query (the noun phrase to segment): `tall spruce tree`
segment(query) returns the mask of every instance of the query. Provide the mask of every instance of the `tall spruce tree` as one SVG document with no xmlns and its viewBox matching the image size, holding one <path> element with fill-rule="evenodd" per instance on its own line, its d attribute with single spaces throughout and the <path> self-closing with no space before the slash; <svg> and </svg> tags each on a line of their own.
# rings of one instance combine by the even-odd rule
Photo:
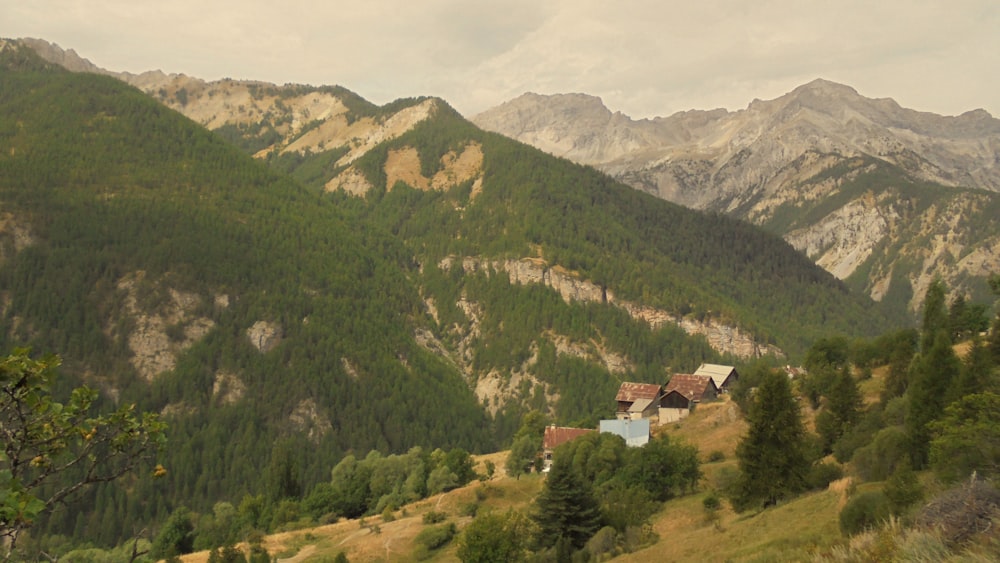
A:
<svg viewBox="0 0 1000 563">
<path fill-rule="evenodd" d="M 943 331 L 948 335 L 950 340 L 948 314 L 946 308 L 946 290 L 942 280 L 936 279 L 929 285 L 925 296 L 921 327 L 921 342 L 920 348 L 923 353 L 933 346 L 938 331 Z"/>
<path fill-rule="evenodd" d="M 534 519 L 539 527 L 541 546 L 547 548 L 556 545 L 560 540 L 569 541 L 575 549 L 581 549 L 601 526 L 602 516 L 598 503 L 588 483 L 573 469 L 570 457 L 557 455 L 548 475 L 544 488 L 537 498 Z"/>
<path fill-rule="evenodd" d="M 834 376 L 827 395 L 825 408 L 820 414 L 816 421 L 817 431 L 822 439 L 824 451 L 831 451 L 833 444 L 845 434 L 857 423 L 861 416 L 863 403 L 860 392 L 848 366 L 843 366 Z"/>
<path fill-rule="evenodd" d="M 939 328 L 930 348 L 924 351 L 915 359 L 910 371 L 910 384 L 907 392 L 908 398 L 908 408 L 905 424 L 908 436 L 911 461 L 914 469 L 922 469 L 927 464 L 930 435 L 928 424 L 942 416 L 952 394 L 961 369 L 961 362 L 953 350 L 951 340 L 946 330 Z"/>
<path fill-rule="evenodd" d="M 967 395 L 989 391 L 1000 391 L 997 387 L 994 375 L 995 365 L 992 355 L 981 337 L 976 332 L 972 337 L 969 349 L 962 361 L 960 377 L 954 382 L 951 393 L 951 402 L 957 401 Z"/>
<path fill-rule="evenodd" d="M 748 432 L 738 445 L 736 453 L 740 472 L 730 499 L 734 509 L 738 511 L 769 506 L 784 498 L 804 490 L 810 462 L 806 454 L 806 436 L 798 404 L 793 396 L 789 381 L 786 376 L 771 370 L 765 374 L 747 414 Z"/>
<path fill-rule="evenodd" d="M 995 364 L 1000 365 L 1000 307 L 998 307 L 992 325 L 988 346 Z M 989 283 L 992 291 L 996 297 L 1000 298 L 1000 274 L 996 274 L 990 277 Z"/>
</svg>

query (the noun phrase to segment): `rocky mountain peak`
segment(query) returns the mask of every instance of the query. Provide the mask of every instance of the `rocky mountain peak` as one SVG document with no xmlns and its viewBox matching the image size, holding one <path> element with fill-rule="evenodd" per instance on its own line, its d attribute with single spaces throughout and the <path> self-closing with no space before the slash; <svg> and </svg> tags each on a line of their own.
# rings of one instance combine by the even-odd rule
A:
<svg viewBox="0 0 1000 563">
<path fill-rule="evenodd" d="M 891 185 L 871 184 L 874 196 L 851 201 L 810 225 L 799 223 L 784 237 L 838 277 L 846 280 L 867 260 L 885 260 L 882 273 L 873 277 L 866 289 L 875 299 L 881 298 L 894 271 L 889 257 L 872 257 L 874 250 L 889 245 L 901 234 L 898 225 L 912 223 L 917 218 L 900 219 L 907 209 L 893 207 L 900 181 L 920 181 L 958 189 L 966 187 L 1000 192 L 1000 121 L 981 109 L 953 117 L 906 109 L 890 98 L 867 98 L 850 86 L 818 78 L 772 100 L 754 100 L 743 110 L 688 111 L 657 119 L 636 121 L 615 113 L 588 97 L 533 96 L 521 99 L 516 112 L 489 110 L 472 118 L 476 124 L 577 162 L 592 165 L 636 188 L 686 206 L 734 214 L 757 224 L 774 223 L 779 209 L 806 208 L 834 194 L 844 185 L 884 164 L 898 171 Z M 994 243 L 968 240 L 963 248 L 953 245 L 945 254 L 977 256 L 975 268 L 967 265 L 944 272 L 928 262 L 910 277 L 914 296 L 921 296 L 925 278 L 936 271 L 946 277 L 979 276 L 984 265 L 1000 264 L 1000 256 L 989 250 Z M 953 208 L 926 219 L 925 230 L 952 229 L 942 217 L 958 220 Z M 910 306 L 919 307 L 919 297 Z"/>
<path fill-rule="evenodd" d="M 851 98 L 861 98 L 860 94 L 853 88 L 849 86 L 821 78 L 817 78 L 812 81 L 798 87 L 791 92 L 788 96 L 812 96 L 838 99 Z"/>
</svg>

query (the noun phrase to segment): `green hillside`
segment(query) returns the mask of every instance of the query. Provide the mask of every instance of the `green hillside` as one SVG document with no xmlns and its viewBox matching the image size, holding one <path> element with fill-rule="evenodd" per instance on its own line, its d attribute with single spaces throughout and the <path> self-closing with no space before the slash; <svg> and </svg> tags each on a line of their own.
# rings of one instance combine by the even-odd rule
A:
<svg viewBox="0 0 1000 563">
<path fill-rule="evenodd" d="M 694 212 L 629 188 L 588 167 L 576 165 L 500 136 L 480 131 L 445 106 L 434 118 L 420 123 L 410 132 L 367 153 L 356 165 L 376 188 L 362 201 L 346 195 L 343 206 L 355 208 L 365 221 L 380 224 L 410 245 L 421 264 L 434 264 L 447 255 L 499 258 L 541 257 L 549 264 L 561 266 L 621 297 L 674 313 L 738 326 L 794 355 L 802 352 L 817 336 L 834 332 L 849 334 L 886 327 L 870 300 L 853 295 L 845 286 L 778 238 L 727 216 Z M 419 191 L 403 184 L 387 186 L 383 167 L 390 150 L 417 146 L 425 177 L 440 171 L 442 156 L 472 142 L 480 144 L 484 155 L 482 192 L 472 198 L 471 182 L 443 191 Z"/>
<path fill-rule="evenodd" d="M 415 445 L 485 451 L 497 446 L 486 415 L 457 371 L 415 344 L 410 333 L 420 321 L 420 300 L 405 276 L 410 264 L 395 241 L 350 227 L 334 206 L 257 163 L 217 137 L 114 79 L 42 69 L 14 71 L 0 70 L 0 207 L 6 222 L 31 240 L 22 247 L 6 232 L 0 282 L 3 293 L 2 348 L 25 345 L 64 357 L 66 372 L 147 410 L 164 411 L 170 426 L 167 482 L 141 482 L 132 494 L 111 486 L 93 492 L 96 511 L 53 526 L 68 532 L 91 529 L 93 541 L 117 541 L 120 530 L 109 522 L 137 522 L 163 515 L 180 503 L 204 510 L 220 498 L 238 498 L 245 492 L 266 490 L 266 471 L 276 444 L 314 454 L 297 458 L 306 485 L 328 477 L 331 466 L 347 451 L 403 451 Z M 180 350 L 175 367 L 147 382 L 134 369 L 128 335 L 142 319 L 172 308 L 177 293 L 192 303 L 165 331 Z M 281 327 L 282 342 L 264 354 L 255 348 L 245 332 L 261 319 Z M 225 400 L 213 386 L 227 373 L 248 390 L 236 401 Z M 303 404 L 316 410 L 313 436 L 290 416 Z M 127 310 L 123 280 L 133 280 L 137 312 Z M 198 322 L 213 326 L 201 339 L 188 338 L 185 331 Z M 55 520 L 75 516 L 62 511 Z"/>
<path fill-rule="evenodd" d="M 80 507 L 54 513 L 43 529 L 108 545 L 130 536 L 133 525 L 162 520 L 179 505 L 205 514 L 219 499 L 237 503 L 244 495 L 297 496 L 329 478 L 331 468 L 348 453 L 402 453 L 414 446 L 486 452 L 506 446 L 528 408 L 543 410 L 561 424 L 590 424 L 612 413 L 614 391 L 622 380 L 663 381 L 668 372 L 693 370 L 701 361 L 733 361 L 670 323 L 656 329 L 605 302 L 566 301 L 543 285 L 519 285 L 485 267 L 474 272 L 440 265 L 445 258 L 489 260 L 533 258 L 643 306 L 738 326 L 794 355 L 820 334 L 874 334 L 887 325 L 875 308 L 773 236 L 725 217 L 695 213 L 631 190 L 586 167 L 577 166 L 473 127 L 445 105 L 410 132 L 378 146 L 354 164 L 375 187 L 366 198 L 322 192 L 281 171 L 299 172 L 329 155 L 311 155 L 292 167 L 269 167 L 248 157 L 239 147 L 111 78 L 54 70 L 20 49 L 0 52 L 0 347 L 26 346 L 64 358 L 65 390 L 82 381 L 102 390 L 106 401 L 136 402 L 142 410 L 161 412 L 169 424 L 168 476 L 156 482 L 144 479 L 93 489 Z M 440 170 L 442 156 L 473 141 L 483 149 L 482 187 L 474 198 L 471 180 L 442 191 L 419 191 L 401 183 L 388 187 L 383 165 L 393 149 L 416 147 L 425 177 Z M 473 392 L 488 376 L 500 379 L 504 392 L 480 397 Z M 357 102 L 357 111 L 378 116 L 378 110 Z"/>
</svg>

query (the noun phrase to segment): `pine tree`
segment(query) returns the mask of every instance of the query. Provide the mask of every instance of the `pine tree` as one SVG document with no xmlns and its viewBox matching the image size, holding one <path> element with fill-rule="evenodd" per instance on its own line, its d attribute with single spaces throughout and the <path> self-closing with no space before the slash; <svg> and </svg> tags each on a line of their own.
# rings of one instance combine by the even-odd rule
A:
<svg viewBox="0 0 1000 563">
<path fill-rule="evenodd" d="M 838 437 L 851 428 L 860 418 L 863 401 L 856 382 L 850 372 L 849 368 L 844 366 L 836 376 L 827 398 L 827 405 L 839 427 Z"/>
<path fill-rule="evenodd" d="M 943 330 L 947 333 L 949 326 L 948 315 L 945 304 L 945 286 L 938 278 L 929 285 L 925 296 L 921 327 L 921 351 L 925 351 L 933 345 L 937 332 Z"/>
<path fill-rule="evenodd" d="M 738 444 L 736 453 L 740 471 L 730 500 L 737 511 L 772 505 L 781 499 L 804 490 L 810 463 L 805 452 L 805 432 L 798 405 L 793 395 L 787 376 L 773 371 L 765 374 L 747 414 L 749 429 L 747 434 Z"/>
<path fill-rule="evenodd" d="M 950 402 L 956 401 L 967 395 L 991 390 L 994 362 L 989 350 L 978 333 L 974 333 L 971 341 L 971 345 L 962 362 L 960 375 L 953 385 L 950 395 Z"/>
<path fill-rule="evenodd" d="M 602 517 L 598 504 L 590 487 L 584 479 L 573 470 L 570 458 L 556 456 L 549 473 L 544 488 L 536 500 L 537 509 L 534 519 L 539 526 L 542 547 L 553 547 L 562 537 L 569 541 L 576 549 L 582 548 L 587 541 L 601 527 Z"/>
<path fill-rule="evenodd" d="M 861 395 L 857 385 L 848 367 L 845 366 L 833 375 L 826 397 L 825 409 L 816 417 L 816 431 L 820 435 L 824 452 L 828 453 L 832 451 L 833 445 L 853 427 L 861 417 L 863 403 Z"/>
<path fill-rule="evenodd" d="M 909 406 L 905 423 L 908 436 L 911 461 L 915 469 L 921 469 L 926 465 L 930 438 L 928 424 L 942 416 L 951 396 L 961 368 L 960 361 L 953 350 L 951 341 L 946 330 L 940 329 L 930 348 L 926 350 L 914 361 L 909 378 L 911 382 L 907 392 Z"/>
</svg>

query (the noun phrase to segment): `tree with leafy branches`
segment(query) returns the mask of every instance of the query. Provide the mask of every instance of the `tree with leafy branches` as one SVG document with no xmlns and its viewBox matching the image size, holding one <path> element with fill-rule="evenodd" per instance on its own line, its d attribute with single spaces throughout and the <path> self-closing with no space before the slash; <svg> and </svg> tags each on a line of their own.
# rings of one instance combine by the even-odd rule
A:
<svg viewBox="0 0 1000 563">
<path fill-rule="evenodd" d="M 124 405 L 109 414 L 96 414 L 91 412 L 98 394 L 87 386 L 74 389 L 66 402 L 60 403 L 51 396 L 60 360 L 56 357 L 33 359 L 27 349 L 18 349 L 0 361 L 0 436 L 4 445 L 0 455 L 0 542 L 3 546 L 3 561 L 13 556 L 19 535 L 32 526 L 39 515 L 66 501 L 75 493 L 92 484 L 113 481 L 155 456 L 165 445 L 165 426 L 155 414 L 136 412 L 134 405 Z M 165 471 L 159 464 L 154 471 L 155 476 L 162 475 Z"/>
<path fill-rule="evenodd" d="M 465 563 L 511 563 L 525 560 L 528 552 L 528 541 L 532 533 L 532 522 L 520 512 L 510 510 L 505 513 L 497 512 L 485 512 L 477 516 L 463 531 L 458 540 L 457 556 Z"/>
<path fill-rule="evenodd" d="M 505 469 L 509 475 L 519 478 L 521 474 L 528 473 L 533 466 L 535 466 L 540 457 L 545 426 L 546 421 L 544 415 L 537 411 L 531 411 L 524 416 L 520 427 L 514 436 L 510 451 L 505 464 Z"/>
</svg>

